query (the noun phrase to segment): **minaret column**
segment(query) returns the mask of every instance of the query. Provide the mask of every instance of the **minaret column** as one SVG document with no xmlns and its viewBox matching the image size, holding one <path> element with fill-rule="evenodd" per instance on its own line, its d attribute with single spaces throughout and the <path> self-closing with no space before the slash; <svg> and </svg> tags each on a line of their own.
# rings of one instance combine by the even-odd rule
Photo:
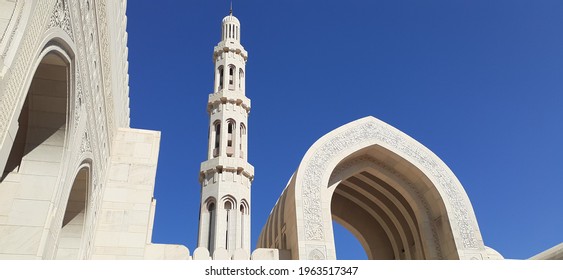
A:
<svg viewBox="0 0 563 280">
<path fill-rule="evenodd" d="M 248 163 L 247 147 L 248 116 L 251 106 L 250 99 L 246 97 L 244 85 L 245 75 L 245 66 L 248 56 L 247 52 L 240 43 L 240 22 L 231 14 L 223 18 L 221 40 L 215 48 L 213 53 L 214 69 L 214 92 L 209 95 L 207 109 L 209 116 L 209 124 L 208 153 L 207 160 L 201 163 L 199 179 L 201 186 L 201 204 L 198 246 L 208 248 L 212 256 L 217 249 L 226 249 L 231 255 L 238 250 L 243 250 L 250 254 L 250 220 L 251 184 L 254 178 L 254 167 Z M 209 211 L 208 201 L 214 201 L 213 211 Z M 221 124 L 217 131 L 216 121 Z"/>
</svg>

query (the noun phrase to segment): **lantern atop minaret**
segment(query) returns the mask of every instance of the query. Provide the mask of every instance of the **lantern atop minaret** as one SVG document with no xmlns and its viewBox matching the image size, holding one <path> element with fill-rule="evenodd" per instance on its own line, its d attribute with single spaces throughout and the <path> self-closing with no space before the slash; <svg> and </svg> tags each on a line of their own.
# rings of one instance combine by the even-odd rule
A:
<svg viewBox="0 0 563 280">
<path fill-rule="evenodd" d="M 230 14 L 223 18 L 222 23 L 222 35 L 221 40 L 224 41 L 233 41 L 240 42 L 240 23 L 238 19 L 234 16 L 232 14 L 232 10 L 231 8 Z"/>
</svg>

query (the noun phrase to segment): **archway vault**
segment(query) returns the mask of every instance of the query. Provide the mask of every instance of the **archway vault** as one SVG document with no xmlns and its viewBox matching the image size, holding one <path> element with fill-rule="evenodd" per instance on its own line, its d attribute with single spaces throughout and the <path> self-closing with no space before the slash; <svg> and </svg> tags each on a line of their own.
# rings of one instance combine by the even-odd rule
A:
<svg viewBox="0 0 563 280">
<path fill-rule="evenodd" d="M 370 259 L 485 259 L 487 255 L 471 204 L 461 184 L 447 166 L 431 151 L 404 133 L 373 117 L 366 117 L 338 128 L 319 139 L 307 152 L 274 208 L 259 238 L 258 247 L 285 248 L 279 255 L 294 259 L 336 259 L 332 226 L 333 219 L 348 229 L 358 238 Z"/>
</svg>

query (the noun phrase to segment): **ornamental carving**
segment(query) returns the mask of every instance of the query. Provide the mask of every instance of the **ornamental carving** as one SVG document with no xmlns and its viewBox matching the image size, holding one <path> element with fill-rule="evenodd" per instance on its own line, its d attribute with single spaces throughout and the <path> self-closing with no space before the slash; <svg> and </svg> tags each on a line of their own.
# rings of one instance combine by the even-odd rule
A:
<svg viewBox="0 0 563 280">
<path fill-rule="evenodd" d="M 325 260 L 325 256 L 324 255 L 320 250 L 316 249 L 314 249 L 309 253 L 308 260 Z"/>
<path fill-rule="evenodd" d="M 422 167 L 427 175 L 436 183 L 436 187 L 442 190 L 445 194 L 444 200 L 452 207 L 451 216 L 452 222 L 457 225 L 462 243 L 465 249 L 477 248 L 477 241 L 474 228 L 470 221 L 469 214 L 463 195 L 459 193 L 457 184 L 445 166 L 437 161 L 429 152 L 420 145 L 407 139 L 397 131 L 382 123 L 371 121 L 366 123 L 362 123 L 336 135 L 323 143 L 317 148 L 309 161 L 305 165 L 302 182 L 303 214 L 306 240 L 321 240 L 325 238 L 322 218 L 321 195 L 321 188 L 326 187 L 321 185 L 324 175 L 328 168 L 330 161 L 343 151 L 366 142 L 376 142 L 387 148 L 388 146 L 393 151 L 400 151 L 406 159 Z"/>
<path fill-rule="evenodd" d="M 15 36 L 17 32 L 22 18 L 24 5 L 20 2 L 22 1 L 16 3 L 17 7 L 17 16 L 14 23 L 13 28 L 9 35 L 4 33 L 4 37 L 0 38 L 0 41 L 3 41 L 7 39 L 4 49 L 3 53 L 0 56 L 0 60 L 1 60 L 5 59 Z"/>
<path fill-rule="evenodd" d="M 24 82 L 28 68 L 34 58 L 31 54 L 35 51 L 37 41 L 39 40 L 44 27 L 43 23 L 47 20 L 50 2 L 48 1 L 39 1 L 36 8 L 36 12 L 29 21 L 29 26 L 22 39 L 19 47 L 14 57 L 12 69 L 4 78 L 6 85 L 4 94 L 0 100 L 0 141 L 3 141 L 7 132 L 7 128 L 11 120 L 10 117 L 15 109 L 17 102 L 21 100 L 18 94 L 21 86 Z"/>
<path fill-rule="evenodd" d="M 82 137 L 80 148 L 80 151 L 81 153 L 92 152 L 90 140 L 87 132 L 84 132 L 84 133 Z"/>
<path fill-rule="evenodd" d="M 50 20 L 49 24 L 49 28 L 57 27 L 62 29 L 72 38 L 74 37 L 72 32 L 70 14 L 68 4 L 65 0 L 57 0 L 52 14 Z"/>
<path fill-rule="evenodd" d="M 75 91 L 76 93 L 74 103 L 75 103 L 74 108 L 74 125 L 75 129 L 77 127 L 80 120 L 80 117 L 82 105 L 84 101 L 83 93 L 82 89 L 80 72 L 77 67 L 75 76 L 76 86 Z"/>
</svg>

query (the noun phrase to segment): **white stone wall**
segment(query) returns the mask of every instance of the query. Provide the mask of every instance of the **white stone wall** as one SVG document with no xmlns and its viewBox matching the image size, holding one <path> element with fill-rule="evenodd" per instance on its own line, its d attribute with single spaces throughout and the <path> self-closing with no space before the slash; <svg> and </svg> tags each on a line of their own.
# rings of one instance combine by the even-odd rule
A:
<svg viewBox="0 0 563 280">
<path fill-rule="evenodd" d="M 8 171 L 0 181 L 0 258 L 15 259 L 91 258 L 120 259 L 145 259 L 145 247 L 166 248 L 160 257 L 153 249 L 149 256 L 161 258 L 183 258 L 189 254 L 180 249 L 176 250 L 150 243 L 156 202 L 152 197 L 160 133 L 129 129 L 129 110 L 126 17 L 126 1 L 2 0 L 0 4 L 0 132 L 0 171 Z M 56 73 L 37 69 L 59 66 L 69 75 L 62 78 L 40 77 L 38 73 Z M 8 157 L 20 148 L 24 152 L 14 162 L 22 162 L 11 167 Z M 17 136 L 28 132 L 28 137 L 18 143 Z M 50 137 L 40 136 L 47 128 L 51 128 Z M 83 224 L 83 232 L 69 230 Z M 25 105 L 28 97 L 33 99 L 32 106 Z M 19 116 L 29 116 L 30 121 L 22 120 Z M 41 92 L 56 92 L 56 97 Z M 80 170 L 82 175 L 75 181 Z M 77 184 L 82 186 L 75 192 Z"/>
<path fill-rule="evenodd" d="M 126 128 L 118 129 L 113 145 L 112 154 L 110 160 L 108 177 L 104 192 L 95 235 L 94 248 L 92 259 L 145 259 L 145 247 L 151 243 L 151 232 L 154 215 L 153 195 L 157 164 L 160 139 L 160 132 Z"/>
</svg>

